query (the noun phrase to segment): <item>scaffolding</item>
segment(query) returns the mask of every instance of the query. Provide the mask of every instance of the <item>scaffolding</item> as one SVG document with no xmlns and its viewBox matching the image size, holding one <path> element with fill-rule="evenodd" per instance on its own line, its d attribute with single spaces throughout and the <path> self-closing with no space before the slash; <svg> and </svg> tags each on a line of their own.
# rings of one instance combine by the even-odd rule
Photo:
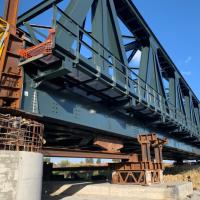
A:
<svg viewBox="0 0 200 200">
<path fill-rule="evenodd" d="M 27 119 L 21 117 L 11 116 L 10 114 L 6 115 L 4 114 L 0 114 L 0 150 L 24 151 L 36 152 L 40 152 L 42 148 L 42 144 L 44 143 L 43 136 L 43 128 L 44 130 L 43 124 L 37 122 L 33 120 Z"/>
</svg>

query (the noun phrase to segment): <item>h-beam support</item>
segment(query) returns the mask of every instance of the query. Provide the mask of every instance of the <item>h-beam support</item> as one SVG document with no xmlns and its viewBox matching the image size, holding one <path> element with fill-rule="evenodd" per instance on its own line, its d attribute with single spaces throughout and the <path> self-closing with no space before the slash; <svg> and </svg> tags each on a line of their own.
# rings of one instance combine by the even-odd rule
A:
<svg viewBox="0 0 200 200">
<path fill-rule="evenodd" d="M 153 183 L 161 183 L 162 181 L 163 174 L 162 153 L 162 149 L 163 145 L 167 143 L 167 139 L 166 138 L 162 139 L 156 137 L 158 136 L 154 133 L 146 135 L 144 134 L 138 136 L 138 142 L 140 143 L 141 147 L 141 155 L 139 155 L 133 154 L 133 155 L 128 161 L 120 163 L 111 163 L 110 166 L 113 171 L 112 178 L 112 183 L 133 184 L 150 185 Z M 151 159 L 151 148 L 153 148 L 154 149 L 155 159 Z"/>
</svg>

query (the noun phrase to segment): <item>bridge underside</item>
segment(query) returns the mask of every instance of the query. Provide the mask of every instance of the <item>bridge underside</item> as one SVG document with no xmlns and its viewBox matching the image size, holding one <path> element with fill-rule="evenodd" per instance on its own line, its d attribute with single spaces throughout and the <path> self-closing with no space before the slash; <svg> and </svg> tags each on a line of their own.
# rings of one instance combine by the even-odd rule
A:
<svg viewBox="0 0 200 200">
<path fill-rule="evenodd" d="M 76 120 L 66 121 L 59 119 L 52 118 L 25 112 L 23 111 L 18 111 L 10 109 L 1 109 L 1 113 L 9 113 L 16 116 L 20 116 L 31 119 L 36 120 L 44 124 L 45 129 L 44 134 L 44 138 L 46 142 L 43 147 L 44 147 L 44 155 L 48 156 L 63 157 L 91 157 L 100 158 L 127 159 L 127 156 L 133 153 L 141 154 L 141 147 L 136 137 L 140 134 L 148 134 L 155 131 L 160 138 L 167 137 L 169 142 L 164 146 L 163 151 L 163 159 L 168 160 L 182 160 L 186 159 L 193 160 L 199 160 L 200 156 L 200 150 L 196 147 L 187 144 L 187 142 L 182 139 L 177 139 L 177 137 L 170 135 L 166 132 L 158 132 L 153 129 L 149 129 L 144 127 L 145 122 L 142 119 L 142 123 L 137 120 L 133 123 L 134 118 L 132 118 L 131 122 L 124 121 L 124 118 L 116 117 L 112 119 L 110 114 L 109 117 L 105 117 L 105 112 L 103 116 L 102 115 L 101 123 L 96 123 L 96 117 L 94 116 L 88 120 L 90 123 L 86 125 L 86 120 L 81 123 Z M 121 141 L 123 144 L 123 148 L 117 153 L 111 153 L 105 154 L 104 149 L 99 147 L 94 144 L 94 140 L 99 137 L 108 138 L 112 141 Z M 120 125 L 112 127 L 113 120 Z M 141 128 L 141 123 L 144 128 Z M 99 116 L 97 120 L 100 120 Z M 66 117 L 69 119 L 69 116 Z"/>
<path fill-rule="evenodd" d="M 48 119 L 46 122 L 46 126 L 45 135 L 46 143 L 43 148 L 49 148 L 57 150 L 65 148 L 69 150 L 80 150 L 99 153 L 103 150 L 93 144 L 94 139 L 100 136 L 105 138 L 108 137 L 113 139 L 113 140 L 117 139 L 123 142 L 124 146 L 121 150 L 121 154 L 122 153 L 128 154 L 135 153 L 141 154 L 141 148 L 137 140 L 137 135 L 143 133 L 147 134 L 151 132 L 146 131 L 145 133 L 144 131 L 129 135 L 121 133 L 116 135 L 116 131 L 115 133 L 99 130 L 95 128 L 85 127 L 78 124 L 66 124 L 66 122 L 60 122 L 57 124 L 52 124 L 49 127 L 49 122 L 53 122 L 55 120 Z M 198 148 L 188 145 L 183 141 L 177 141 L 177 139 L 173 137 L 168 137 L 169 145 L 165 145 L 163 149 L 163 159 L 168 160 L 182 160 L 186 159 L 193 160 L 199 160 L 200 156 L 200 152 Z M 118 158 L 114 155 L 107 158 L 116 158 Z M 74 157 L 80 157 L 79 155 L 74 154 Z M 163 137 L 163 134 L 159 134 L 157 135 Z M 106 155 L 105 157 L 102 155 L 103 159 L 108 157 Z M 61 152 L 60 157 L 64 157 Z M 64 155 L 68 158 L 67 154 Z"/>
</svg>

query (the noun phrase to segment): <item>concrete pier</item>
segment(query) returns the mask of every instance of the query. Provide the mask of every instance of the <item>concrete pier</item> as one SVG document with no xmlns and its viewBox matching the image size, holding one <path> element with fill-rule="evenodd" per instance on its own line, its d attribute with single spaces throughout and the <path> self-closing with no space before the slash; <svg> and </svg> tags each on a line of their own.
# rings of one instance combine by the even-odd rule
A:
<svg viewBox="0 0 200 200">
<path fill-rule="evenodd" d="M 0 150 L 0 200 L 40 200 L 41 198 L 42 183 L 43 161 L 43 155 L 40 153 L 20 151 L 6 151 Z"/>
</svg>

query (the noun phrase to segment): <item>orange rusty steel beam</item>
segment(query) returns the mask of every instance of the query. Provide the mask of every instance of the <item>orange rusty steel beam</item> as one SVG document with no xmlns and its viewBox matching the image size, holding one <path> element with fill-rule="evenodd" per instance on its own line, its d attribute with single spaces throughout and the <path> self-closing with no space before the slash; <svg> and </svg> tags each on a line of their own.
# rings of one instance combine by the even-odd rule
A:
<svg viewBox="0 0 200 200">
<path fill-rule="evenodd" d="M 10 30 L 12 34 L 15 34 L 16 32 L 16 30 L 17 16 L 18 12 L 19 0 L 5 0 L 4 15 L 4 19 L 9 23 L 11 28 Z"/>
<path fill-rule="evenodd" d="M 7 37 L 4 43 L 4 47 L 0 60 L 0 107 L 4 107 L 17 109 L 20 108 L 21 95 L 23 80 L 21 67 L 18 66 L 19 62 L 19 56 L 18 51 L 21 47 L 22 45 L 22 41 L 21 37 L 23 33 L 19 30 L 16 28 L 17 14 L 18 10 L 19 0 L 5 0 L 4 19 L 8 22 L 9 26 L 8 36 Z"/>
<path fill-rule="evenodd" d="M 63 157 L 80 158 L 96 158 L 113 159 L 129 159 L 130 157 L 130 155 L 129 154 L 115 153 L 102 152 L 94 151 L 76 150 L 67 149 L 59 148 L 51 148 L 43 147 L 42 152 L 45 155 L 43 156 L 52 157 Z"/>
<path fill-rule="evenodd" d="M 120 151 L 120 149 L 122 149 L 124 145 L 123 145 L 122 141 L 116 139 L 110 138 L 101 137 L 97 137 L 96 139 L 95 137 L 94 144 L 95 145 L 104 149 L 108 152 L 117 153 L 121 152 Z"/>
<path fill-rule="evenodd" d="M 106 162 L 105 164 L 101 165 L 103 164 L 98 165 L 100 164 L 96 165 L 91 165 L 77 166 L 61 167 L 56 167 L 52 168 L 52 171 L 86 171 L 90 170 L 88 171 L 95 170 L 108 170 L 109 168 L 109 166 Z"/>
<path fill-rule="evenodd" d="M 42 55 L 47 55 L 52 54 L 52 50 L 55 37 L 55 31 L 54 29 L 50 29 L 49 32 L 47 39 L 43 42 L 28 48 L 24 49 L 20 49 L 19 51 L 19 55 L 22 57 L 27 59 L 35 56 Z"/>
</svg>

